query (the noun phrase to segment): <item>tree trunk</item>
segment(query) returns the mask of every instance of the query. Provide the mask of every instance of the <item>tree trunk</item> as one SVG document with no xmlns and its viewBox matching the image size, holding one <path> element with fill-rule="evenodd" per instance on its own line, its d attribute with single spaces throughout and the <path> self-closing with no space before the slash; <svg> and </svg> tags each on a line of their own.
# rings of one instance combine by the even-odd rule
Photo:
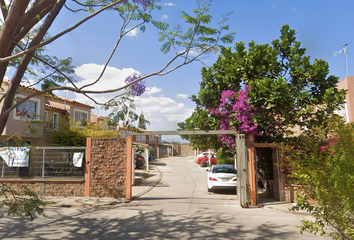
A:
<svg viewBox="0 0 354 240">
<path fill-rule="evenodd" d="M 9 88 L 4 99 L 3 106 L 1 111 L 1 115 L 7 110 L 12 107 L 14 98 L 17 90 L 21 82 L 23 76 L 33 56 L 34 51 L 23 56 L 19 65 L 17 68 L 15 73 L 9 86 Z M 38 45 L 42 40 L 44 36 L 60 11 L 64 4 L 66 0 L 58 0 L 37 33 L 29 45 L 28 48 Z M 0 133 L 2 133 L 7 123 L 9 114 L 0 120 Z M 0 78 L 0 79 L 2 83 L 2 78 Z"/>
<path fill-rule="evenodd" d="M 2 28 L 0 32 L 0 57 L 6 57 L 10 55 L 15 47 L 15 43 L 12 41 L 14 37 L 19 31 L 21 26 L 20 25 L 21 19 L 25 12 L 30 0 L 15 0 L 13 3 L 11 8 L 7 15 L 6 19 L 4 19 L 4 23 Z M 0 86 L 2 85 L 3 79 L 5 75 L 8 64 L 8 63 L 0 63 Z"/>
</svg>

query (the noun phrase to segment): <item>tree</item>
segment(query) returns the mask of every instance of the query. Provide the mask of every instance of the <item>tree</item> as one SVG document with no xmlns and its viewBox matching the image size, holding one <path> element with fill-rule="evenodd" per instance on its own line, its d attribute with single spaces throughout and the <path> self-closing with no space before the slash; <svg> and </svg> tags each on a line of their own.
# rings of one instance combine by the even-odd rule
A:
<svg viewBox="0 0 354 240">
<path fill-rule="evenodd" d="M 213 66 L 209 68 L 202 67 L 202 80 L 198 96 L 193 95 L 192 100 L 196 102 L 198 114 L 205 116 L 205 122 L 197 127 L 208 125 L 212 129 L 220 129 L 222 119 L 225 119 L 223 115 L 218 115 L 211 111 L 220 110 L 220 100 L 225 91 L 238 92 L 248 85 L 247 97 L 247 103 L 254 109 L 253 119 L 256 127 L 255 131 L 260 134 L 259 141 L 264 142 L 280 142 L 294 133 L 294 128 L 310 129 L 314 126 L 324 123 L 331 113 L 345 101 L 346 90 L 337 90 L 338 77 L 328 76 L 329 68 L 325 61 L 316 59 L 311 64 L 310 57 L 305 55 L 305 49 L 300 47 L 301 43 L 296 40 L 295 30 L 290 29 L 288 25 L 282 25 L 280 38 L 272 41 L 272 44 L 256 44 L 251 41 L 247 50 L 243 42 L 237 42 L 234 53 L 230 48 L 224 48 Z M 230 112 L 227 108 L 228 114 L 227 122 L 234 128 L 239 129 L 241 123 L 234 118 L 239 112 Z M 226 100 L 228 107 L 233 107 L 240 100 L 237 95 L 230 95 Z"/>
<path fill-rule="evenodd" d="M 56 145 L 65 146 L 86 146 L 86 141 L 87 137 L 97 138 L 112 137 L 119 137 L 119 133 L 117 131 L 104 129 L 98 124 L 89 122 L 85 122 L 83 128 L 79 128 L 79 122 L 72 124 L 74 123 L 65 122 L 64 125 L 60 126 L 57 130 L 52 132 L 49 136 L 53 141 Z"/>
<path fill-rule="evenodd" d="M 144 115 L 142 111 L 139 117 L 139 119 L 138 128 L 146 130 L 147 129 L 146 124 L 150 124 L 150 122 L 146 120 Z"/>
<path fill-rule="evenodd" d="M 0 34 L 0 85 L 1 85 L 8 66 L 16 66 L 16 70 L 11 80 L 10 87 L 1 100 L 3 105 L 0 114 L 0 134 L 5 129 L 9 112 L 32 97 L 57 90 L 67 90 L 83 94 L 98 104 L 116 107 L 116 101 L 121 102 L 127 98 L 121 98 L 128 94 L 135 96 L 132 92 L 141 90 L 138 85 L 143 80 L 152 76 L 162 76 L 196 60 L 204 54 L 212 53 L 220 49 L 219 43 L 230 43 L 233 39 L 233 33 L 222 34 L 228 30 L 228 25 L 224 25 L 229 15 L 224 16 L 217 29 L 207 26 L 211 21 L 212 16 L 208 14 L 209 8 L 209 1 L 197 1 L 199 7 L 194 11 L 195 17 L 182 11 L 182 19 L 191 26 L 184 32 L 178 26 L 174 31 L 170 30 L 168 24 L 153 19 L 150 13 L 156 9 L 161 9 L 156 0 L 107 0 L 71 1 L 80 9 L 72 9 L 67 4 L 68 0 L 14 0 L 7 4 L 4 0 L 0 0 L 0 4 L 3 21 Z M 65 34 L 73 30 L 91 18 L 106 10 L 114 10 L 122 20 L 122 25 L 119 37 L 100 75 L 91 83 L 81 87 L 77 87 L 72 79 L 57 67 L 51 64 L 41 53 L 43 47 L 56 40 Z M 120 88 L 97 91 L 88 89 L 100 80 L 109 62 L 124 36 L 137 27 L 144 32 L 147 24 L 151 24 L 161 30 L 159 41 L 164 42 L 161 49 L 162 53 L 168 53 L 172 48 L 175 54 L 168 63 L 159 70 L 143 76 L 138 76 L 127 82 L 126 86 Z M 59 82 L 52 78 L 44 84 L 45 88 L 42 90 L 14 103 L 14 97 L 30 63 L 35 63 L 34 58 L 60 73 L 69 83 L 69 86 L 55 85 Z M 89 15 L 71 27 L 51 37 L 47 33 L 51 25 L 55 20 L 57 16 L 65 8 L 71 12 L 86 11 Z M 117 93 L 117 96 L 106 103 L 99 103 L 86 94 L 112 93 Z M 136 21 L 132 28 L 127 29 L 128 24 L 132 22 Z M 191 51 L 198 51 L 196 56 L 190 54 Z M 22 43 L 27 41 L 27 45 Z M 68 70 L 70 74 L 70 65 Z"/>
<path fill-rule="evenodd" d="M 102 105 L 106 108 L 112 108 L 114 115 L 111 120 L 118 122 L 122 120 L 126 123 L 140 118 L 134 113 L 134 107 L 131 97 L 140 95 L 145 90 L 143 80 L 153 76 L 163 76 L 199 59 L 202 55 L 216 52 L 221 48 L 220 43 L 232 43 L 234 33 L 222 34 L 229 29 L 225 24 L 228 14 L 222 19 L 217 29 L 209 26 L 212 16 L 208 14 L 209 8 L 209 1 L 197 1 L 199 7 L 193 11 L 194 17 L 182 11 L 182 19 L 190 26 L 184 33 L 180 26 L 173 30 L 169 30 L 169 25 L 152 18 L 151 12 L 161 8 L 158 4 L 159 0 L 88 0 L 84 1 L 72 0 L 14 0 L 10 1 L 0 0 L 1 13 L 0 22 L 0 86 L 3 86 L 4 77 L 9 66 L 17 68 L 9 84 L 9 88 L 0 99 L 1 106 L 0 115 L 0 133 L 2 133 L 7 123 L 9 114 L 15 108 L 31 98 L 40 95 L 49 94 L 56 90 L 66 90 L 83 94 L 97 104 Z M 46 46 L 106 10 L 114 10 L 121 19 L 120 35 L 100 74 L 94 82 L 78 88 L 70 75 L 74 71 L 70 58 L 62 60 L 44 54 Z M 168 63 L 159 70 L 143 76 L 132 76 L 126 80 L 127 84 L 120 88 L 97 91 L 88 89 L 100 81 L 111 59 L 124 36 L 137 28 L 144 32 L 147 24 L 151 24 L 160 30 L 159 41 L 164 42 L 160 50 L 164 53 L 168 53 L 172 48 L 174 55 Z M 74 12 L 79 11 L 86 11 L 88 16 L 65 30 L 53 36 L 49 36 L 48 31 L 60 12 L 66 10 Z M 46 78 L 37 79 L 37 83 L 41 83 L 42 89 L 18 101 L 13 100 L 18 91 L 21 83 L 25 81 L 26 74 L 37 75 L 30 69 L 30 65 L 38 68 L 39 64 L 43 65 L 40 71 L 44 71 Z M 106 103 L 100 103 L 87 94 L 113 93 L 118 95 Z M 39 202 L 35 201 L 35 210 L 40 214 Z M 27 213 L 34 208 L 25 208 Z M 68 6 L 69 2 L 73 4 L 74 8 Z M 193 50 L 198 55 L 190 55 Z M 23 201 L 22 206 L 30 202 Z M 77 142 L 81 142 L 80 135 Z M 64 81 L 68 82 L 63 86 Z M 130 27 L 134 23 L 134 27 Z"/>
<path fill-rule="evenodd" d="M 354 239 L 354 200 L 353 202 L 354 191 L 353 187 L 354 181 L 354 163 L 353 158 L 354 150 L 354 124 L 345 124 L 344 121 L 333 116 L 332 119 L 326 120 L 327 124 L 321 125 L 310 130 L 309 132 L 297 137 L 290 143 L 282 145 L 282 171 L 287 173 L 291 181 L 300 186 L 296 196 L 297 204 L 292 210 L 306 209 L 314 218 L 314 220 L 303 220 L 300 228 L 301 232 L 306 231 L 323 235 L 327 233 L 334 239 Z"/>
</svg>

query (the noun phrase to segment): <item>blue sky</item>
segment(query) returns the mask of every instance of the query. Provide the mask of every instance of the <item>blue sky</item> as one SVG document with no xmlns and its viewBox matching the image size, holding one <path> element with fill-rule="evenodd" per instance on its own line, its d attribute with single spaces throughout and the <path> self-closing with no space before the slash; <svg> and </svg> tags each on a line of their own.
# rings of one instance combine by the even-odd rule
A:
<svg viewBox="0 0 354 240">
<path fill-rule="evenodd" d="M 348 43 L 348 49 L 349 75 L 353 75 L 351 67 L 354 62 L 354 55 L 350 53 L 354 46 L 354 34 L 352 29 L 354 21 L 354 1 L 350 0 L 335 1 L 329 0 L 296 1 L 274 0 L 215 0 L 211 4 L 210 8 L 214 23 L 221 20 L 221 16 L 233 10 L 229 20 L 230 30 L 236 32 L 234 43 L 228 45 L 233 47 L 237 41 L 242 41 L 247 45 L 252 39 L 257 43 L 269 43 L 280 36 L 280 25 L 289 24 L 291 28 L 296 30 L 298 39 L 307 50 L 305 54 L 311 56 L 311 62 L 315 59 L 323 59 L 329 63 L 331 74 L 342 78 L 346 76 L 344 55 L 333 57 L 333 52 L 340 50 L 343 44 Z M 190 115 L 195 106 L 189 98 L 192 94 L 197 94 L 199 89 L 201 63 L 193 63 L 165 76 L 148 78 L 146 82 L 149 88 L 141 97 L 135 98 L 139 114 L 142 109 L 145 115 L 151 123 L 147 130 L 173 130 L 177 128 L 177 122 L 182 121 Z M 116 13 L 110 11 L 101 14 L 97 17 L 88 21 L 77 29 L 47 46 L 50 54 L 61 58 L 72 57 L 78 81 L 87 82 L 96 78 L 107 59 L 116 41 L 122 21 Z M 134 35 L 126 37 L 121 43 L 110 63 L 107 71 L 101 82 L 95 89 L 102 89 L 122 85 L 126 76 L 137 71 L 144 75 L 161 69 L 173 55 L 160 53 L 161 44 L 158 40 L 158 32 L 153 26 L 149 25 L 144 33 L 138 32 Z M 182 22 L 181 11 L 191 12 L 196 5 L 192 0 L 161 0 L 162 10 L 154 13 L 154 17 L 169 23 L 172 27 Z M 86 13 L 71 13 L 64 9 L 50 30 L 51 36 L 71 26 L 86 15 Z M 93 103 L 83 97 L 68 93 L 69 97 L 94 105 Z M 218 55 L 210 55 L 204 62 L 210 66 L 214 63 Z M 108 99 L 110 94 L 96 97 L 102 101 Z M 96 109 L 95 113 L 106 115 L 109 113 Z M 163 139 L 172 138 L 167 136 Z"/>
</svg>

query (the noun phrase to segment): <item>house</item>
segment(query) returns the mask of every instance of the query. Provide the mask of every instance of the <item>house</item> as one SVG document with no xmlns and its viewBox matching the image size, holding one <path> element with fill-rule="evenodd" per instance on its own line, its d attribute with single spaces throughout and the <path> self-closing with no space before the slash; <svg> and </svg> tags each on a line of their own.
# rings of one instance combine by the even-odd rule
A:
<svg viewBox="0 0 354 240">
<path fill-rule="evenodd" d="M 91 114 L 90 120 L 92 123 L 96 123 L 97 125 L 101 125 L 103 129 L 111 130 L 116 131 L 118 131 L 119 125 L 111 123 L 111 122 L 106 119 L 106 117 L 102 116 L 92 113 Z"/>
<path fill-rule="evenodd" d="M 354 76 L 348 76 L 344 78 L 337 83 L 337 88 L 339 89 L 343 89 L 348 90 L 346 98 L 346 103 L 342 105 L 342 109 L 336 113 L 343 117 L 346 121 L 347 122 L 354 122 Z"/>
<path fill-rule="evenodd" d="M 3 132 L 0 137 L 1 140 L 9 139 L 15 135 L 19 136 L 30 144 L 33 140 L 37 141 L 36 145 L 47 145 L 51 143 L 50 139 L 48 137 L 49 133 L 59 128 L 61 124 L 70 119 L 74 122 L 80 122 L 81 125 L 90 118 L 92 106 L 69 99 L 56 96 L 45 95 L 39 95 L 32 98 L 23 103 L 10 112 L 7 124 Z M 20 85 L 15 96 L 15 101 L 18 101 L 33 93 L 40 92 L 37 89 Z M 0 97 L 6 93 L 10 82 L 9 80 L 4 79 L 0 93 Z M 32 117 L 42 122 L 39 124 L 34 124 L 29 121 Z M 31 125 L 36 131 L 36 133 L 29 133 L 26 131 Z M 0 103 L 0 107 L 2 107 L 2 103 Z"/>
</svg>

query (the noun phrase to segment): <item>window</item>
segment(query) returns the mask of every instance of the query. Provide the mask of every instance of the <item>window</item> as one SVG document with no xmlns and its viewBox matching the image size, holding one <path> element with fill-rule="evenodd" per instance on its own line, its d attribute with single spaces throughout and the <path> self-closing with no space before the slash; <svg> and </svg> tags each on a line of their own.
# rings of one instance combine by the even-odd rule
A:
<svg viewBox="0 0 354 240">
<path fill-rule="evenodd" d="M 77 123 L 75 122 L 80 122 L 79 126 L 84 126 L 84 123 L 87 121 L 88 117 L 88 112 L 81 111 L 77 110 L 74 110 L 74 122 Z"/>
<path fill-rule="evenodd" d="M 44 111 L 44 121 L 47 122 L 48 122 L 48 111 Z"/>
<path fill-rule="evenodd" d="M 128 137 L 129 136 L 129 132 L 126 132 L 126 136 Z"/>
<path fill-rule="evenodd" d="M 152 134 L 151 136 L 150 134 L 149 139 L 152 140 L 153 138 Z"/>
<path fill-rule="evenodd" d="M 58 129 L 59 121 L 59 114 L 57 113 L 53 113 L 53 129 L 56 129 L 54 130 Z"/>
<path fill-rule="evenodd" d="M 153 139 L 156 140 L 156 136 L 154 134 Z"/>
<path fill-rule="evenodd" d="M 20 105 L 16 107 L 15 111 L 14 112 L 14 119 L 24 119 L 29 118 L 38 119 L 38 117 L 40 113 L 40 100 L 35 98 L 30 99 L 32 100 L 28 100 Z M 21 97 L 17 97 L 16 100 L 19 101 L 23 99 L 25 97 L 23 96 L 19 96 Z"/>
<path fill-rule="evenodd" d="M 121 130 L 120 132 L 120 136 L 121 138 L 125 138 L 125 131 Z"/>
<path fill-rule="evenodd" d="M 145 135 L 142 135 L 142 140 L 145 140 Z"/>
<path fill-rule="evenodd" d="M 137 135 L 137 140 L 140 140 L 140 135 Z"/>
</svg>

